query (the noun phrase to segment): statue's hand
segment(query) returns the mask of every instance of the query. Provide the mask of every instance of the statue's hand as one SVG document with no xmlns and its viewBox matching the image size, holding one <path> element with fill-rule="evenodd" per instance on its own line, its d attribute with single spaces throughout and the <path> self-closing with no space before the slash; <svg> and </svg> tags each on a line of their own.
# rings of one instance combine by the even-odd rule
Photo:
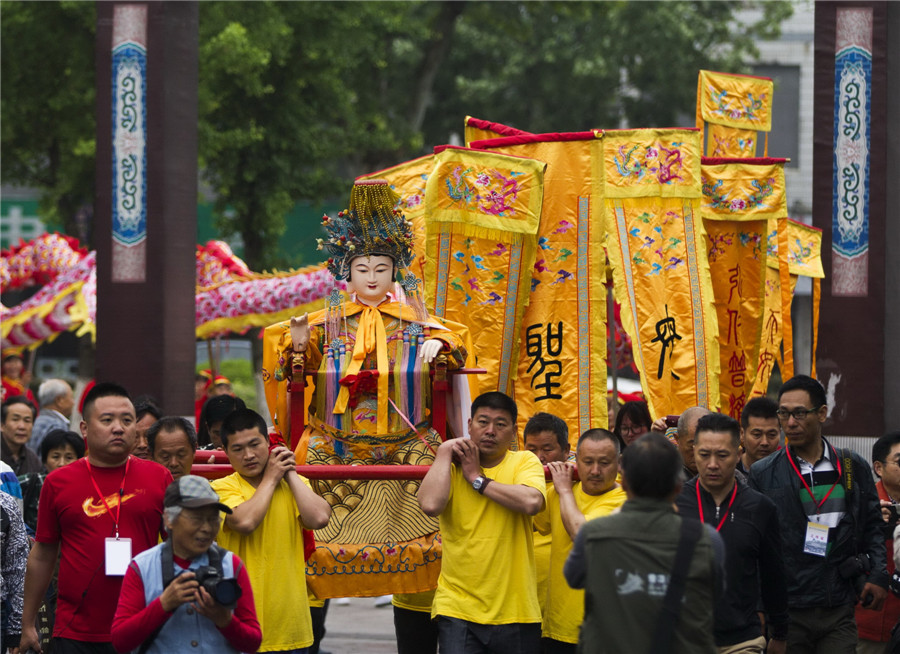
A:
<svg viewBox="0 0 900 654">
<path fill-rule="evenodd" d="M 419 357 L 422 358 L 424 363 L 430 364 L 441 350 L 445 344 L 439 339 L 428 339 L 421 345 L 419 353 Z"/>
<path fill-rule="evenodd" d="M 293 348 L 294 352 L 301 353 L 306 351 L 309 341 L 310 335 L 308 321 L 308 314 L 304 313 L 301 317 L 291 317 L 290 330 Z"/>
</svg>

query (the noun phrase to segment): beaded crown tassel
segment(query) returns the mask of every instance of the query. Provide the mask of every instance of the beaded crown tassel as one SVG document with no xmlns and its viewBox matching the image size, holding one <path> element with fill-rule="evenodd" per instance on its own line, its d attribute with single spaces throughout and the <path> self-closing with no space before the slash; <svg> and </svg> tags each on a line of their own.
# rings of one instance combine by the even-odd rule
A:
<svg viewBox="0 0 900 654">
<path fill-rule="evenodd" d="M 352 188 L 349 210 L 338 212 L 336 219 L 325 215 L 322 220 L 328 239 L 318 239 L 319 249 L 325 249 L 331 255 L 327 262 L 329 270 L 338 281 L 348 279 L 351 260 L 359 256 L 386 255 L 393 259 L 398 268 L 406 268 L 412 260 L 413 254 L 412 224 L 407 221 L 398 207 L 400 196 L 383 180 L 358 181 Z"/>
</svg>

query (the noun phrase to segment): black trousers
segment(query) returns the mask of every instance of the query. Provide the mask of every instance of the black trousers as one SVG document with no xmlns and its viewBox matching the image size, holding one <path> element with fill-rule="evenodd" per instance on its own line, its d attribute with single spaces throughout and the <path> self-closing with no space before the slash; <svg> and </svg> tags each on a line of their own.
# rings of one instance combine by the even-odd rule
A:
<svg viewBox="0 0 900 654">
<path fill-rule="evenodd" d="M 402 608 L 393 605 L 393 612 L 398 654 L 437 654 L 438 632 L 436 623 L 431 620 L 430 613 Z"/>
</svg>

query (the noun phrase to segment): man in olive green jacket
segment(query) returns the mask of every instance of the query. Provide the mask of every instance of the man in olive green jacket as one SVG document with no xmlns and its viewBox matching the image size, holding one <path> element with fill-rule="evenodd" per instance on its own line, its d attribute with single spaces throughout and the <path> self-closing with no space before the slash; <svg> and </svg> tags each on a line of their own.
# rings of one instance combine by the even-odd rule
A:
<svg viewBox="0 0 900 654">
<path fill-rule="evenodd" d="M 627 448 L 622 458 L 622 484 L 628 498 L 619 513 L 589 521 L 580 529 L 563 572 L 571 587 L 585 589 L 585 616 L 579 639 L 579 653 L 649 653 L 670 579 L 681 532 L 682 518 L 674 511 L 673 502 L 681 489 L 681 459 L 675 446 L 659 434 L 650 433 L 640 438 Z M 674 637 L 669 643 L 671 652 L 716 652 L 713 636 L 713 609 L 716 598 L 722 593 L 724 546 L 715 530 L 707 526 L 702 531 L 693 551 Z"/>
</svg>

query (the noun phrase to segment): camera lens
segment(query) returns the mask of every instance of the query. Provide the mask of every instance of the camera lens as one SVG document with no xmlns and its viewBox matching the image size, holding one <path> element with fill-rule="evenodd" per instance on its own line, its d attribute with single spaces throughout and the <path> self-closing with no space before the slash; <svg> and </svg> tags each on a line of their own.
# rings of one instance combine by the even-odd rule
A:
<svg viewBox="0 0 900 654">
<path fill-rule="evenodd" d="M 206 588 L 216 602 L 225 606 L 230 606 L 236 604 L 241 595 L 241 590 L 235 579 L 219 579 L 214 582 L 211 579 L 209 585 L 214 588 Z"/>
</svg>

